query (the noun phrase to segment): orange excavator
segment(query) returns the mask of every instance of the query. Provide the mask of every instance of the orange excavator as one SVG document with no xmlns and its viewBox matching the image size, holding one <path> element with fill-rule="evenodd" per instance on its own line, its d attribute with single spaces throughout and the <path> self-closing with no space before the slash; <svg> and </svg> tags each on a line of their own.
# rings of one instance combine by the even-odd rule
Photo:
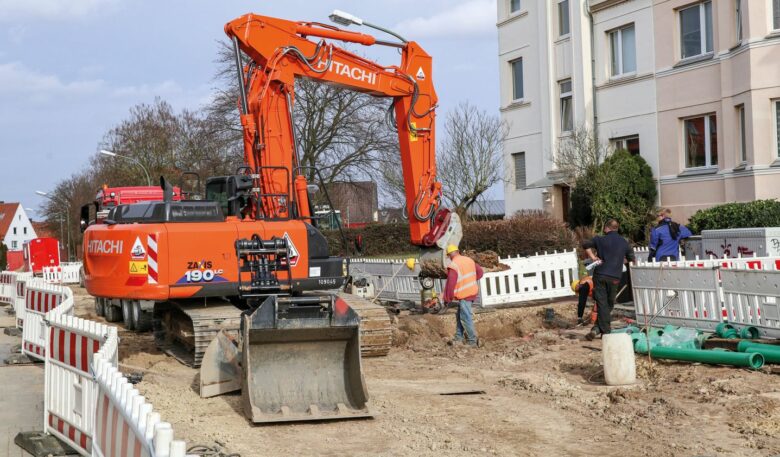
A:
<svg viewBox="0 0 780 457">
<path fill-rule="evenodd" d="M 425 257 L 444 261 L 443 248 L 461 239 L 458 215 L 440 207 L 442 185 L 437 181 L 434 143 L 436 96 L 433 85 L 431 57 L 417 44 L 338 10 L 330 18 L 338 23 L 370 26 L 394 35 L 398 40 L 389 41 L 315 22 L 298 22 L 252 14 L 243 15 L 224 26 L 234 48 L 240 97 L 238 101 L 244 141 L 245 163 L 234 175 L 206 179 L 205 200 L 172 200 L 172 187 L 161 177 L 165 201 L 120 205 L 111 210 L 104 223 L 87 227 L 84 236 L 85 285 L 105 315 L 108 306 L 132 307 L 131 324 L 141 330 L 153 325 L 158 344 L 181 361 L 201 368 L 201 395 L 208 396 L 242 388 L 246 413 L 254 423 L 370 416 L 361 366 L 361 353 L 389 350 L 389 321 L 385 311 L 358 297 L 338 292 L 349 280 L 349 259 L 330 256 L 326 240 L 319 230 L 310 203 L 311 186 L 304 176 L 318 176 L 319 172 L 301 163 L 293 121 L 295 78 L 303 78 L 392 99 L 390 114 L 398 134 L 411 241 L 425 250 Z M 402 58 L 399 65 L 381 65 L 334 45 L 332 41 L 397 48 Z M 383 342 L 370 341 L 378 329 Z"/>
</svg>

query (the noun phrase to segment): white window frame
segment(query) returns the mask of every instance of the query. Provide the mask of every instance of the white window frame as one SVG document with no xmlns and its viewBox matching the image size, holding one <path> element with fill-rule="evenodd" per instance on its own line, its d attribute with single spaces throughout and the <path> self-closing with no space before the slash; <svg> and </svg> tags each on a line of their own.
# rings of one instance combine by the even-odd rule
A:
<svg viewBox="0 0 780 457">
<path fill-rule="evenodd" d="M 640 140 L 640 134 L 634 134 L 625 136 L 611 138 L 609 141 L 614 151 L 621 149 L 628 151 L 627 142 L 633 139 Z M 641 154 L 641 140 L 640 142 L 640 156 Z"/>
<path fill-rule="evenodd" d="M 736 24 L 735 22 L 736 30 L 736 40 L 738 44 L 741 44 L 743 40 L 742 14 L 742 0 L 735 0 L 736 12 L 735 10 L 736 19 L 735 17 Z"/>
<path fill-rule="evenodd" d="M 18 245 L 18 242 L 15 240 L 14 240 L 10 243 L 12 244 L 11 248 L 13 249 L 17 249 Z"/>
<path fill-rule="evenodd" d="M 780 31 L 780 0 L 771 0 L 772 2 L 770 9 L 770 28 L 774 31 Z M 777 18 L 778 17 L 777 21 L 774 20 L 777 14 Z"/>
<path fill-rule="evenodd" d="M 747 164 L 747 143 L 746 120 L 745 104 L 737 105 L 737 121 L 739 133 L 737 146 L 739 151 L 738 164 Z"/>
<path fill-rule="evenodd" d="M 571 79 L 565 79 L 560 81 L 558 85 L 559 89 L 559 93 L 560 129 L 562 134 L 568 133 L 573 131 L 574 127 L 573 96 L 573 85 Z M 569 100 L 569 107 L 571 118 L 571 129 L 567 130 L 564 130 L 564 100 L 568 98 Z M 562 85 L 566 82 L 568 82 L 571 88 L 568 92 L 562 92 Z"/>
<path fill-rule="evenodd" d="M 682 123 L 683 137 L 683 143 L 684 161 L 685 169 L 692 170 L 704 169 L 717 167 L 717 164 L 712 164 L 712 151 L 710 125 L 710 118 L 714 116 L 717 124 L 717 113 L 708 113 L 684 118 Z M 704 118 L 704 131 L 705 153 L 705 165 L 701 166 L 689 166 L 687 162 L 688 155 L 687 144 L 687 134 L 685 122 L 691 120 L 697 119 L 699 118 Z"/>
<path fill-rule="evenodd" d="M 558 31 L 557 29 L 559 39 L 565 38 L 570 36 L 571 32 L 571 3 L 567 0 L 557 0 L 556 5 L 557 9 L 558 23 Z M 561 3 L 563 3 L 566 2 L 568 8 L 566 18 L 567 16 L 567 30 L 564 34 L 561 25 L 562 27 Z"/>
<path fill-rule="evenodd" d="M 512 97 L 512 103 L 522 103 L 524 100 L 524 72 L 523 57 L 519 57 L 509 61 L 510 70 L 510 74 Z M 516 98 L 515 87 L 515 63 L 520 62 L 521 78 L 520 82 L 521 96 L 518 98 Z"/>
<path fill-rule="evenodd" d="M 772 110 L 772 117 L 773 123 L 772 121 L 775 144 L 775 159 L 780 161 L 780 130 L 779 126 L 780 122 L 780 99 L 774 99 L 771 104 Z"/>
<path fill-rule="evenodd" d="M 712 0 L 707 0 L 677 10 L 680 45 L 680 59 L 685 60 L 692 59 L 713 53 L 715 44 L 714 41 L 714 33 L 706 28 L 706 8 L 703 6 L 709 2 L 712 13 Z M 683 33 L 682 26 L 682 12 L 694 8 L 699 8 L 700 40 L 700 54 L 683 57 L 684 45 L 682 37 Z M 707 51 L 707 37 L 708 33 L 711 33 L 711 37 L 713 49 Z M 710 18 L 714 29 L 715 18 Z"/>
<path fill-rule="evenodd" d="M 513 10 L 512 5 L 514 0 L 509 0 L 509 8 L 508 8 L 511 16 L 519 14 L 522 10 L 522 0 L 517 0 L 517 2 L 518 8 Z"/>
<path fill-rule="evenodd" d="M 636 52 L 636 28 L 634 22 L 612 30 L 608 32 L 609 45 L 610 49 L 610 60 L 609 64 L 610 68 L 610 74 L 612 78 L 620 78 L 637 74 L 636 73 L 636 68 L 633 70 L 628 72 L 624 71 L 623 64 L 623 41 L 622 36 L 623 30 L 630 28 L 634 28 L 634 36 L 635 46 L 634 50 L 635 66 L 637 65 Z M 615 53 L 617 53 L 618 67 L 618 72 L 615 74 L 612 64 Z M 617 36 L 616 44 L 618 49 L 614 49 L 612 45 L 613 41 L 612 38 L 615 33 Z"/>
<path fill-rule="evenodd" d="M 515 190 L 525 190 L 527 187 L 527 164 L 525 151 L 519 151 L 521 152 L 512 153 L 512 165 L 514 169 L 514 178 Z M 524 169 L 524 181 L 521 187 L 517 181 L 517 158 L 522 156 L 522 158 Z"/>
</svg>

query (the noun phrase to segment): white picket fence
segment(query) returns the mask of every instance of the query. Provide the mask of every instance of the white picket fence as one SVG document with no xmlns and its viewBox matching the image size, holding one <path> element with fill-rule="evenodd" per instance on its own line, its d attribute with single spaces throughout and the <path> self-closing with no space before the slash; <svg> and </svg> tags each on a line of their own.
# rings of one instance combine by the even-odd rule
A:
<svg viewBox="0 0 780 457">
<path fill-rule="evenodd" d="M 638 262 L 631 267 L 631 275 L 636 315 L 640 324 L 647 322 L 660 325 L 670 324 L 695 328 L 712 332 L 719 323 L 727 322 L 739 328 L 749 326 L 756 327 L 764 338 L 780 338 L 780 308 L 777 301 L 780 296 L 780 257 L 749 257 L 751 258 L 696 259 L 692 260 L 684 259 L 674 262 Z"/>
<path fill-rule="evenodd" d="M 569 286 L 573 280 L 578 277 L 578 263 L 576 251 L 564 251 L 526 257 L 509 257 L 498 260 L 511 268 L 505 271 L 485 273 L 480 282 L 480 292 L 476 303 L 484 307 L 535 300 L 563 297 L 574 295 Z M 369 279 L 380 299 L 391 301 L 420 301 L 421 286 L 418 279 L 420 271 L 419 264 L 412 271 L 407 267 L 404 260 L 394 259 L 366 259 L 358 258 L 350 260 L 350 274 L 354 277 L 363 277 Z M 436 280 L 435 289 L 440 293 L 444 286 L 444 280 Z"/>
<path fill-rule="evenodd" d="M 81 262 L 66 262 L 61 264 L 58 266 L 44 266 L 42 269 L 42 276 L 47 282 L 65 284 L 78 284 L 80 281 L 80 276 L 82 264 Z"/>
<path fill-rule="evenodd" d="M 45 374 L 43 427 L 45 431 L 66 442 L 83 456 L 104 457 L 186 457 L 186 442 L 175 439 L 172 426 L 160 417 L 118 369 L 118 337 L 117 328 L 72 316 L 74 304 L 72 291 L 66 286 L 48 283 L 43 279 L 26 276 L 15 277 L 14 291 L 21 291 L 24 307 L 22 351 L 30 357 L 43 361 Z M 2 271 L 0 277 L 12 276 Z"/>
</svg>

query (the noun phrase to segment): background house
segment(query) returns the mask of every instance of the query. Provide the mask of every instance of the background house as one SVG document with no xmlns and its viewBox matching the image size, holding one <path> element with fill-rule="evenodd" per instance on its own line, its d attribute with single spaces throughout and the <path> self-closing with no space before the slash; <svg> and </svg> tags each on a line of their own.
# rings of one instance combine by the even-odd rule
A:
<svg viewBox="0 0 780 457">
<path fill-rule="evenodd" d="M 780 0 L 735 0 L 731 1 L 651 0 L 498 0 L 498 21 L 501 103 L 502 118 L 510 125 L 510 134 L 504 145 L 504 158 L 513 178 L 505 186 L 507 215 L 523 208 L 542 208 L 563 219 L 569 205 L 567 184 L 554 165 L 555 146 L 579 126 L 590 129 L 601 143 L 641 155 L 652 168 L 658 187 L 658 205 L 672 208 L 676 218 L 683 221 L 699 209 L 728 202 L 780 197 L 780 187 L 772 184 L 780 177 L 780 48 Z"/>
</svg>

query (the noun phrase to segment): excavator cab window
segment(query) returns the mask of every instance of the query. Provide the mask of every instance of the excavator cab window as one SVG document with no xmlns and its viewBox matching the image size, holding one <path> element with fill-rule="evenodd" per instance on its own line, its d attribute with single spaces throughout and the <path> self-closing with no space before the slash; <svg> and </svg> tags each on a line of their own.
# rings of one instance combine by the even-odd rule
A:
<svg viewBox="0 0 780 457">
<path fill-rule="evenodd" d="M 221 208 L 224 215 L 228 217 L 228 202 L 227 181 L 227 177 L 213 177 L 207 179 L 206 186 L 206 201 L 214 201 L 218 203 Z"/>
<path fill-rule="evenodd" d="M 253 183 L 251 176 L 245 175 L 231 175 L 233 176 L 216 177 L 208 178 L 206 184 L 206 200 L 218 202 L 225 216 L 240 216 L 241 212 L 248 202 Z"/>
</svg>

